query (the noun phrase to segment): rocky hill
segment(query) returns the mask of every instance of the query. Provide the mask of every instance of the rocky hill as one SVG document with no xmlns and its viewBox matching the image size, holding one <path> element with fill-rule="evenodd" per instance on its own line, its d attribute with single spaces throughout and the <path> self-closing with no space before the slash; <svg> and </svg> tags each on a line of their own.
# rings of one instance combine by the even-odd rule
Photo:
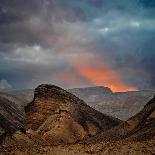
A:
<svg viewBox="0 0 155 155">
<path fill-rule="evenodd" d="M 120 120 L 103 114 L 95 110 L 89 106 L 83 101 L 75 96 L 59 87 L 52 85 L 41 85 L 35 89 L 34 100 L 26 107 L 27 121 L 28 128 L 29 128 L 35 131 L 40 135 L 47 141 L 51 143 L 72 143 L 80 140 L 86 137 L 92 136 L 109 129 L 121 123 Z"/>
<path fill-rule="evenodd" d="M 33 100 L 33 98 L 32 96 L 30 100 L 30 96 L 29 98 L 28 94 L 25 94 L 22 96 L 20 91 L 19 95 L 14 92 L 0 92 L 0 97 L 3 97 L 7 99 L 12 102 L 16 103 L 18 106 L 19 108 L 20 106 L 23 111 L 24 106 L 25 106 Z"/>
<path fill-rule="evenodd" d="M 24 107 L 24 103 L 25 105 L 24 101 L 15 96 L 15 95 L 4 92 L 0 92 L 0 97 L 4 98 L 10 101 L 16 105 L 20 110 L 25 110 L 23 109 Z"/>
<path fill-rule="evenodd" d="M 9 91 L 8 93 L 16 97 L 22 101 L 23 101 L 25 106 L 33 100 L 34 96 L 34 89 L 27 89 L 23 90 Z"/>
<path fill-rule="evenodd" d="M 98 99 L 98 101 L 94 107 L 97 110 L 108 115 L 111 115 L 115 117 L 119 118 L 123 120 L 127 120 L 128 119 L 137 113 L 141 110 L 142 110 L 143 106 L 152 98 L 155 93 L 154 91 L 136 91 L 138 92 L 133 92 L 119 93 L 115 93 L 111 95 L 105 95 L 101 97 L 100 98 L 100 102 Z"/>
<path fill-rule="evenodd" d="M 91 107 L 95 106 L 98 101 L 99 99 L 100 101 L 101 96 L 109 94 L 110 95 L 114 94 L 113 93 L 111 89 L 107 87 L 101 86 L 97 86 L 95 87 L 91 87 L 81 88 L 77 88 L 69 89 L 69 93 L 70 92 L 78 97 L 83 100 L 91 106 L 93 106 Z"/>
<path fill-rule="evenodd" d="M 79 98 L 85 101 L 88 105 L 101 112 L 105 114 L 110 115 L 114 117 L 118 118 L 122 120 L 126 120 L 128 119 L 140 111 L 147 102 L 152 98 L 155 93 L 155 91 L 150 91 L 152 90 L 146 91 L 148 90 L 142 91 L 129 92 L 119 93 L 113 93 L 109 88 L 101 86 L 95 86 L 97 87 L 80 88 L 76 88 L 68 90 L 71 93 L 75 95 Z M 24 101 L 25 105 L 33 100 L 34 94 L 34 90 L 32 89 L 28 89 L 30 90 L 23 90 L 8 92 L 11 94 Z"/>
<path fill-rule="evenodd" d="M 119 155 L 130 154 L 134 155 L 143 154 L 148 155 L 155 154 L 155 97 L 150 100 L 143 108 L 142 110 L 125 122 L 98 112 L 89 106 L 82 100 L 59 87 L 51 85 L 41 85 L 36 88 L 33 101 L 25 108 L 27 117 L 27 129 L 26 134 L 19 132 L 14 133 L 15 131 L 20 131 L 25 132 L 22 114 L 18 109 L 16 104 L 4 99 L 1 99 L 1 104 L 0 113 L 5 116 L 5 120 L 1 118 L 0 124 L 1 126 L 0 130 L 2 134 L 5 133 L 13 133 L 12 138 L 4 142 L 0 147 L 0 154 L 5 155 L 11 154 L 18 155 L 32 155 L 50 154 L 61 155 L 68 154 L 66 155 L 78 154 L 76 155 L 84 154 L 112 155 L 114 154 Z"/>
<path fill-rule="evenodd" d="M 82 88 L 77 88 L 69 89 L 68 91 L 83 100 L 88 101 L 89 105 L 91 106 L 95 105 L 96 101 L 97 101 L 96 99 L 101 96 L 107 94 L 112 94 L 112 92 L 110 88 L 102 86 L 98 86 L 94 87 L 90 87 Z M 32 101 L 34 96 L 34 89 L 24 89 L 26 90 L 21 90 L 9 91 L 8 93 L 13 95 L 27 102 L 27 103 Z M 95 98 L 94 99 L 94 100 L 91 99 Z"/>
<path fill-rule="evenodd" d="M 89 138 L 85 141 L 91 141 L 89 142 L 96 141 L 104 141 L 119 140 L 126 139 L 140 141 L 144 141 L 155 138 L 155 95 L 144 107 L 141 111 L 134 116 L 129 119 L 125 122 L 114 128 L 107 131 L 108 132 L 103 132 L 91 138 Z"/>
<path fill-rule="evenodd" d="M 2 143 L 6 136 L 8 136 L 10 134 L 16 133 L 15 132 L 20 130 L 21 132 L 26 133 L 25 124 L 25 113 L 24 113 L 20 104 L 21 103 L 17 101 L 19 100 L 13 100 L 13 98 L 11 98 L 11 96 L 9 101 L 7 98 L 0 96 L 0 142 Z M 17 102 L 12 102 L 14 101 L 16 101 Z M 12 101 L 10 100 L 12 99 Z"/>
<path fill-rule="evenodd" d="M 139 91 L 131 92 L 113 93 L 110 89 L 103 87 L 90 87 L 86 88 L 80 88 L 72 89 L 69 91 L 85 101 L 86 103 L 95 109 L 101 112 L 111 116 L 116 117 L 122 120 L 126 120 L 128 119 L 140 111 L 147 102 L 152 98 L 155 93 L 155 91 Z"/>
</svg>

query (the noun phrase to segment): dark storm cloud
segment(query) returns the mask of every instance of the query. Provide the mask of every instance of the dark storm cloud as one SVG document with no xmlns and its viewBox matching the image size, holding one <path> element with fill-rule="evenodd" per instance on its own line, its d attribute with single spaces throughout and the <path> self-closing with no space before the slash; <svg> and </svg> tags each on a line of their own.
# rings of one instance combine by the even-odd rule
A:
<svg viewBox="0 0 155 155">
<path fill-rule="evenodd" d="M 28 0 L 24 2 L 20 0 L 16 0 L 12 1 L 6 0 L 5 1 L 1 0 L 0 3 L 0 42 L 4 44 L 3 47 L 7 47 L 6 44 L 13 44 L 13 45 L 17 44 L 20 46 L 25 45 L 29 45 L 40 44 L 44 46 L 46 46 L 46 35 L 50 35 L 51 39 L 54 33 L 52 28 L 52 24 L 56 22 L 61 22 L 65 20 L 66 21 L 71 22 L 86 20 L 86 17 L 84 11 L 84 7 L 83 9 L 79 7 L 70 7 L 69 3 L 62 1 L 34 0 Z M 41 37 L 38 33 L 42 33 Z"/>
<path fill-rule="evenodd" d="M 153 0 L 139 0 L 140 4 L 144 7 L 149 8 L 154 8 L 155 6 L 155 1 Z"/>
<path fill-rule="evenodd" d="M 9 87 L 13 89 L 34 88 L 41 83 L 50 83 L 58 85 L 66 88 L 70 88 L 74 86 L 76 81 L 78 86 L 88 85 L 92 84 L 85 79 L 78 75 L 76 71 L 71 67 L 70 67 L 64 62 L 60 64 L 53 64 L 53 66 L 46 64 L 26 64 L 26 65 L 21 62 L 5 61 L 5 65 L 7 65 L 3 67 L 3 66 L 0 67 L 1 73 L 0 77 L 1 81 L 0 82 L 0 86 L 5 84 L 6 88 L 9 84 L 11 86 Z"/>
<path fill-rule="evenodd" d="M 66 87 L 90 85 L 93 83 L 79 73 L 75 65 L 69 60 L 77 60 L 81 57 L 88 61 L 90 56 L 94 57 L 94 62 L 96 56 L 101 58 L 110 68 L 118 71 L 122 80 L 129 86 L 134 86 L 139 89 L 150 89 L 155 88 L 155 53 L 155 47 L 154 43 L 155 39 L 155 21 L 154 17 L 155 13 L 155 5 L 154 0 L 85 0 L 66 0 L 25 0 L 1 0 L 0 5 L 0 80 L 2 80 L 2 84 L 8 82 L 15 88 L 29 87 L 37 85 L 38 83 L 54 81 L 56 83 Z M 67 79 L 58 78 L 58 76 L 63 78 L 62 74 Z M 69 83 L 66 79 L 70 81 L 70 85 Z"/>
<path fill-rule="evenodd" d="M 122 78 L 129 84 L 131 84 L 135 85 L 140 89 L 148 89 L 152 88 L 153 89 L 154 87 L 153 82 L 154 84 L 155 64 L 155 47 L 154 43 L 155 39 L 155 31 L 154 29 L 150 29 L 143 27 L 139 27 L 138 30 L 132 29 L 134 28 L 121 29 L 121 31 L 115 32 L 103 43 L 101 45 L 101 42 L 105 39 L 101 37 L 97 44 L 98 52 L 99 53 L 105 57 L 108 55 L 108 59 L 110 64 L 113 64 L 114 67 L 119 69 L 122 74 Z M 102 49 L 104 49 L 107 53 L 103 52 Z"/>
</svg>

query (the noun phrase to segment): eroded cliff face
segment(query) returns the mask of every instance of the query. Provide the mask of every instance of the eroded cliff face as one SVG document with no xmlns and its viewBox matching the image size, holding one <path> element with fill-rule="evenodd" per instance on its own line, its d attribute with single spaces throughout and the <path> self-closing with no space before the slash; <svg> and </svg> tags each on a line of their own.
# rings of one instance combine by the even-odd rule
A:
<svg viewBox="0 0 155 155">
<path fill-rule="evenodd" d="M 103 114 L 93 109 L 87 105 L 81 100 L 75 96 L 59 87 L 52 85 L 41 85 L 35 89 L 35 93 L 33 102 L 29 104 L 26 108 L 27 120 L 27 126 L 38 133 L 40 135 L 47 141 L 51 143 L 73 143 L 78 141 L 84 138 L 84 137 L 88 137 L 93 136 L 101 132 L 109 129 L 115 126 L 120 124 L 121 122 L 120 120 Z"/>
</svg>

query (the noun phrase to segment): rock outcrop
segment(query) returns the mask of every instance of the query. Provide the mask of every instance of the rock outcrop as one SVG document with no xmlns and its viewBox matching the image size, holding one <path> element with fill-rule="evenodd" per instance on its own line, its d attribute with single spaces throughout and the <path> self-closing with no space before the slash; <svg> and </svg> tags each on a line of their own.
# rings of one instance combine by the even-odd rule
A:
<svg viewBox="0 0 155 155">
<path fill-rule="evenodd" d="M 123 121 L 103 114 L 86 105 L 86 103 L 75 96 L 59 87 L 52 85 L 41 85 L 35 89 L 34 100 L 26 107 L 27 121 L 27 127 L 35 131 L 42 136 L 44 140 L 49 142 L 53 144 L 64 143 L 73 143 L 79 141 L 85 137 L 89 137 L 97 134 L 101 132 L 101 131 L 105 131 L 113 127 L 118 125 Z"/>
</svg>

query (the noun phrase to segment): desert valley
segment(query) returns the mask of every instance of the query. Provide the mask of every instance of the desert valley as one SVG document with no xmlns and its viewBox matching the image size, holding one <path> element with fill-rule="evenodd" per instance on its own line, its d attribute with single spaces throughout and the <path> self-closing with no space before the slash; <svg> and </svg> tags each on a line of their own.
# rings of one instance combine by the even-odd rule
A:
<svg viewBox="0 0 155 155">
<path fill-rule="evenodd" d="M 118 154 L 131 154 L 136 155 L 143 154 L 150 155 L 155 153 L 155 100 L 153 91 L 132 92 L 120 93 L 113 93 L 109 88 L 101 87 L 76 88 L 67 91 L 57 86 L 44 84 L 37 87 L 34 91 L 34 95 L 32 94 L 33 90 L 26 90 L 7 92 L 0 93 L 0 142 L 1 140 L 0 152 L 2 155 L 9 154 L 23 155 L 32 154 L 70 155 L 75 154 L 92 154 L 96 155 L 105 154 L 109 155 Z M 98 107 L 103 107 L 99 110 L 103 112 L 97 111 Z M 128 113 L 133 110 L 134 115 Z M 108 99 L 109 95 L 113 100 Z M 118 110 L 118 109 L 120 109 L 120 114 Z"/>
</svg>

